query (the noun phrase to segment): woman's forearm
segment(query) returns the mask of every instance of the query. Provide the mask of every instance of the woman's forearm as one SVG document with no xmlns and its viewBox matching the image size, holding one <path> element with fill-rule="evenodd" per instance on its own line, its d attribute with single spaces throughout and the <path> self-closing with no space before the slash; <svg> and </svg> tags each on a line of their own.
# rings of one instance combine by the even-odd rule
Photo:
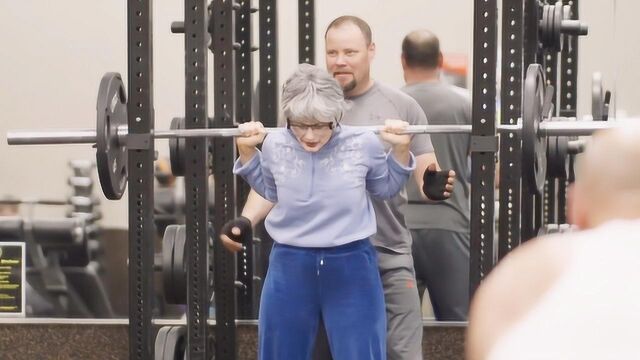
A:
<svg viewBox="0 0 640 360">
<path fill-rule="evenodd" d="M 408 166 L 410 161 L 410 154 L 409 145 L 407 144 L 404 144 L 400 145 L 394 145 L 392 149 L 392 154 L 397 161 L 401 164 L 405 166 Z"/>
<path fill-rule="evenodd" d="M 239 146 L 238 148 L 239 156 L 239 160 L 242 165 L 246 164 L 249 161 L 254 157 L 257 152 L 257 151 L 256 147 L 249 147 Z"/>
</svg>

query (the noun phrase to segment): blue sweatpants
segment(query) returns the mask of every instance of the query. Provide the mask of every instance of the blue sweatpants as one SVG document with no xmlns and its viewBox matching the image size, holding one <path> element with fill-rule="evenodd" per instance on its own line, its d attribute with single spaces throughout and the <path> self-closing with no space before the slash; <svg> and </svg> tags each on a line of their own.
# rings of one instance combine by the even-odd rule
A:
<svg viewBox="0 0 640 360">
<path fill-rule="evenodd" d="M 262 292 L 259 317 L 259 359 L 266 360 L 310 359 L 321 317 L 325 325 L 332 355 L 334 360 L 355 360 L 386 359 L 386 319 L 384 297 L 377 263 L 376 252 L 369 240 L 365 239 L 335 247 L 325 248 L 302 248 L 274 243 L 270 258 L 270 264 Z"/>
</svg>

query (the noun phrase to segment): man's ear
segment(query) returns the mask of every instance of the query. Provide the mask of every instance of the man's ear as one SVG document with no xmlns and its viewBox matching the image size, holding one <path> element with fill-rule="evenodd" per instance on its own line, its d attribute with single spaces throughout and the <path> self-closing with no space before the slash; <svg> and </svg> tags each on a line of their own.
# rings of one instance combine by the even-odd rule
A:
<svg viewBox="0 0 640 360">
<path fill-rule="evenodd" d="M 442 68 L 444 63 L 444 58 L 442 52 L 440 52 L 438 56 L 438 68 Z"/>
<path fill-rule="evenodd" d="M 401 60 L 402 68 L 405 69 L 406 69 L 407 65 L 406 63 L 406 59 L 404 54 L 401 54 Z"/>
<path fill-rule="evenodd" d="M 368 47 L 368 53 L 369 61 L 371 61 L 374 59 L 376 50 L 376 47 L 374 42 L 372 42 Z"/>
</svg>

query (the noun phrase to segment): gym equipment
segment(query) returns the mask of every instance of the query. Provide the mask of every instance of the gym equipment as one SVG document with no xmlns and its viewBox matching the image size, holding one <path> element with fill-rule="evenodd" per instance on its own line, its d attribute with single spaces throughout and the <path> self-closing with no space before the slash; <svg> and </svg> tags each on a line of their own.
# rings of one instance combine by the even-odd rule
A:
<svg viewBox="0 0 640 360">
<path fill-rule="evenodd" d="M 84 220 L 76 218 L 46 219 L 33 220 L 29 221 L 18 217 L 0 217 L 0 239 L 3 240 L 11 239 L 19 241 L 24 240 L 24 233 L 27 226 L 32 234 L 34 241 L 42 246 L 44 250 L 51 249 L 58 249 L 86 245 L 87 233 L 91 230 L 86 228 Z"/>
<path fill-rule="evenodd" d="M 82 218 L 39 219 L 29 220 L 18 217 L 0 217 L 0 241 L 23 241 L 27 243 L 27 279 L 32 288 L 51 302 L 54 313 L 49 315 L 72 317 L 92 317 L 107 318 L 114 316 L 106 291 L 98 274 L 99 265 L 91 260 L 90 247 L 90 240 L 96 228 L 95 224 L 88 223 Z M 37 308 L 33 308 L 34 315 L 42 315 Z"/>
<path fill-rule="evenodd" d="M 180 138 L 175 138 L 169 139 L 170 158 L 171 168 L 171 172 L 176 176 L 184 176 L 184 172 L 185 140 Z M 170 130 L 183 130 L 185 127 L 184 118 L 173 118 L 170 125 Z"/>
<path fill-rule="evenodd" d="M 186 349 L 186 340 L 185 342 L 186 328 L 183 326 L 163 326 L 157 333 L 155 341 L 155 351 L 154 360 L 187 360 Z"/>
<path fill-rule="evenodd" d="M 541 227 L 538 233 L 538 236 L 541 236 L 555 234 L 569 233 L 575 230 L 575 226 L 574 226 L 570 224 L 546 224 L 545 226 Z"/>
<path fill-rule="evenodd" d="M 168 225 L 163 236 L 162 247 L 162 261 L 161 265 L 163 282 L 164 296 L 167 302 L 171 304 L 186 304 L 186 277 L 187 279 L 185 252 L 186 230 L 185 225 Z"/>
<path fill-rule="evenodd" d="M 541 44 L 545 47 L 560 51 L 562 47 L 562 34 L 581 36 L 588 35 L 588 26 L 578 20 L 570 20 L 570 6 L 563 6 L 562 1 L 558 1 L 553 5 L 542 5 L 542 16 L 539 25 L 539 37 Z"/>
<path fill-rule="evenodd" d="M 242 136 L 237 128 L 182 129 L 181 121 L 175 118 L 172 122 L 172 130 L 157 130 L 150 134 L 127 134 L 126 98 L 124 85 L 119 74 L 107 72 L 100 83 L 98 102 L 97 131 L 87 130 L 43 131 L 11 131 L 7 133 L 8 145 L 80 144 L 95 143 L 98 173 L 104 194 L 109 199 L 116 200 L 121 198 L 127 183 L 127 172 L 126 153 L 128 149 L 144 148 L 153 139 L 175 139 L 176 144 L 173 148 L 172 168 L 179 172 L 183 171 L 181 159 L 184 145 L 179 138 L 196 137 L 233 137 Z M 540 65 L 532 64 L 527 72 L 524 87 L 523 118 L 520 125 L 501 125 L 497 127 L 499 132 L 514 132 L 521 131 L 523 142 L 523 175 L 537 189 L 542 189 L 546 172 L 546 137 L 565 135 L 588 135 L 597 130 L 612 126 L 603 123 L 568 121 L 570 118 L 551 118 L 550 113 L 550 96 L 553 92 L 544 88 L 544 78 Z M 406 134 L 424 133 L 472 133 L 471 125 L 416 125 L 407 127 Z M 382 126 L 364 126 L 363 129 L 378 133 Z M 266 133 L 285 131 L 285 128 L 265 128 Z"/>
<path fill-rule="evenodd" d="M 547 145 L 547 166 L 548 176 L 560 179 L 567 179 L 569 172 L 569 168 L 568 160 L 570 155 L 575 155 L 583 152 L 586 146 L 586 141 L 578 139 L 577 137 L 557 136 L 552 136 L 548 138 Z"/>
<path fill-rule="evenodd" d="M 594 121 L 607 121 L 608 119 L 609 108 L 611 97 L 611 92 L 607 90 L 607 91 L 604 90 L 602 78 L 602 74 L 596 71 L 592 76 L 592 116 Z"/>
<path fill-rule="evenodd" d="M 163 290 L 164 297 L 167 303 L 172 304 L 186 304 L 187 279 L 186 256 L 185 258 L 186 229 L 185 225 L 179 225 L 173 224 L 167 226 L 164 233 L 162 243 L 162 252 L 155 255 L 154 262 L 154 270 L 162 272 Z M 250 279 L 241 279 L 235 281 L 235 287 L 241 291 L 253 290 L 249 293 L 255 294 L 261 288 L 262 278 L 252 274 Z M 245 309 L 246 313 L 254 317 L 257 310 L 252 304 L 257 304 L 258 300 L 257 298 L 247 304 L 250 308 Z M 246 241 L 246 246 L 251 246 L 256 247 L 255 251 L 258 251 L 260 246 L 260 239 L 252 238 Z M 241 259 L 240 261 L 246 262 L 250 259 Z"/>
</svg>

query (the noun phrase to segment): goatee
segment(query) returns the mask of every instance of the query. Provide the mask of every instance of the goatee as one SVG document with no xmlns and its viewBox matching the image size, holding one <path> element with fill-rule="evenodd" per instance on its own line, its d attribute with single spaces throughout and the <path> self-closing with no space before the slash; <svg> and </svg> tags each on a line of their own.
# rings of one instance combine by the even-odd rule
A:
<svg viewBox="0 0 640 360">
<path fill-rule="evenodd" d="M 352 91 L 357 85 L 357 83 L 355 79 L 350 82 L 346 84 L 341 88 L 343 88 L 343 92 L 346 93 Z"/>
</svg>

